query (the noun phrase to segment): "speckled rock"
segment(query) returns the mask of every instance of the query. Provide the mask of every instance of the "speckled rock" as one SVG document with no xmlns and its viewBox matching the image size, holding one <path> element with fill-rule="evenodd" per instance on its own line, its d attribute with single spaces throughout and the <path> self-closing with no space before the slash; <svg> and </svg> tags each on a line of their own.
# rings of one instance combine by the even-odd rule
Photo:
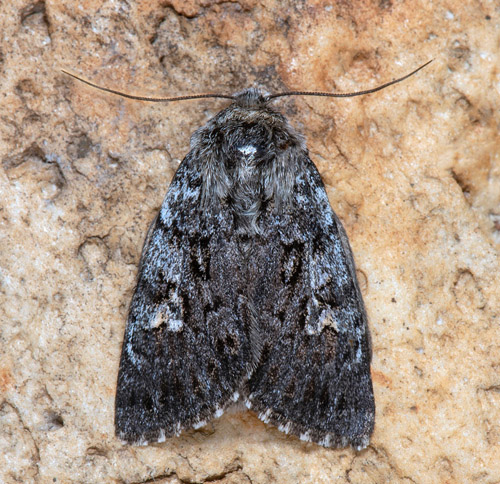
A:
<svg viewBox="0 0 500 484">
<path fill-rule="evenodd" d="M 499 483 L 500 463 L 499 247 L 500 243 L 500 70 L 500 10 L 495 2 L 423 1 L 329 1 L 267 2 L 177 1 L 125 2 L 13 0 L 0 5 L 0 482 L 49 483 L 177 483 L 181 482 L 260 483 Z M 345 100 L 288 97 L 275 103 L 306 136 L 311 154 L 326 183 L 332 205 L 344 223 L 354 251 L 370 322 L 374 352 L 372 369 L 377 407 L 376 427 L 370 446 L 364 451 L 326 449 L 288 437 L 245 411 L 229 413 L 205 427 L 160 444 L 141 447 L 124 445 L 113 436 L 113 405 L 121 342 L 143 240 L 180 159 L 187 153 L 190 134 L 225 105 L 220 99 L 160 105 L 129 101 L 88 88 L 60 73 L 64 67 L 103 85 L 139 94 L 174 95 L 211 91 L 235 92 L 252 85 L 271 91 L 294 89 L 351 91 L 369 88 L 405 74 L 431 58 L 435 62 L 407 81 L 370 96 Z"/>
</svg>

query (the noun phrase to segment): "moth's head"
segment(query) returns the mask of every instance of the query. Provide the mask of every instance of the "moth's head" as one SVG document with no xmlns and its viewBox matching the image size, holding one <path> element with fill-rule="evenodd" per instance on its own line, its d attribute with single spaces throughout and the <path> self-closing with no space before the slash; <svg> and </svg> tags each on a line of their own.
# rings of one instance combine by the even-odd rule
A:
<svg viewBox="0 0 500 484">
<path fill-rule="evenodd" d="M 217 152 L 231 168 L 241 165 L 247 165 L 250 159 L 255 163 L 272 160 L 277 149 L 281 149 L 285 146 L 299 146 L 306 151 L 304 139 L 290 125 L 285 116 L 273 107 L 267 94 L 255 88 L 250 88 L 231 96 L 232 103 L 220 111 L 203 126 L 196 130 L 191 137 L 191 149 L 198 149 L 204 152 Z"/>
<path fill-rule="evenodd" d="M 268 101 L 268 95 L 262 92 L 256 88 L 250 88 L 241 92 L 234 94 L 233 98 L 236 105 L 243 107 L 260 107 L 265 105 Z"/>
</svg>

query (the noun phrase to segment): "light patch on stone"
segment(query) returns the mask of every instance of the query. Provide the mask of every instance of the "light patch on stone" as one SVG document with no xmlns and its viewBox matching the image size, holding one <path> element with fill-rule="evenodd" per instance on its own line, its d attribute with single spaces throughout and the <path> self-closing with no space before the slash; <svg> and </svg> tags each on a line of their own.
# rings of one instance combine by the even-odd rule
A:
<svg viewBox="0 0 500 484">
<path fill-rule="evenodd" d="M 308 430 L 307 432 L 300 434 L 299 438 L 303 441 L 307 441 L 310 442 L 311 440 L 310 435 Z"/>
<path fill-rule="evenodd" d="M 215 418 L 219 418 L 223 415 L 224 411 L 222 408 L 217 408 L 214 415 L 215 415 Z"/>
</svg>

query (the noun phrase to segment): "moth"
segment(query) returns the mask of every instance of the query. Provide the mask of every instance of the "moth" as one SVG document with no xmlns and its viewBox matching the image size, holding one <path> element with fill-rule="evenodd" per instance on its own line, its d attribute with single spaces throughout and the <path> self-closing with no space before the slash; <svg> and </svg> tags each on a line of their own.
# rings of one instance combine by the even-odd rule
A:
<svg viewBox="0 0 500 484">
<path fill-rule="evenodd" d="M 192 135 L 190 150 L 174 176 L 160 210 L 147 235 L 142 253 L 136 289 L 131 303 L 121 355 L 116 396 L 115 423 L 117 436 L 130 443 L 160 442 L 187 429 L 200 427 L 213 418 L 220 417 L 229 405 L 241 399 L 261 420 L 283 431 L 327 447 L 367 447 L 374 427 L 375 407 L 370 371 L 371 347 L 367 318 L 346 231 L 330 206 L 323 182 L 309 155 L 304 139 L 271 104 L 272 99 L 286 95 L 319 95 L 343 97 L 372 93 L 409 77 L 427 64 L 406 76 L 368 91 L 344 94 L 295 92 L 267 95 L 253 88 L 232 96 L 213 94 L 161 99 L 128 95 L 87 82 L 94 87 L 136 99 L 164 101 L 205 97 L 226 97 L 232 102 Z"/>
</svg>

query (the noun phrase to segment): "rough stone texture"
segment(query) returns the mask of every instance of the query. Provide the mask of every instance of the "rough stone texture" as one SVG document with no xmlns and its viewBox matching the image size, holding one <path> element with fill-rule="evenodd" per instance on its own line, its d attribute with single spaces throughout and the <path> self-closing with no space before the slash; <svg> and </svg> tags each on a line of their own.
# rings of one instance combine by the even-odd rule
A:
<svg viewBox="0 0 500 484">
<path fill-rule="evenodd" d="M 146 2 L 9 0 L 0 4 L 0 482 L 169 483 L 189 482 L 252 483 L 403 483 L 500 482 L 500 350 L 499 345 L 500 127 L 500 8 L 497 1 L 305 1 L 291 2 L 244 0 L 239 2 L 166 0 Z M 376 430 L 366 451 L 330 450 L 287 437 L 247 412 L 228 414 L 206 427 L 156 445 L 133 447 L 120 443 L 113 435 L 113 399 L 122 336 L 144 234 L 161 202 L 175 168 L 188 149 L 190 133 L 226 105 L 217 100 L 158 105 L 127 101 L 91 89 L 59 73 L 64 67 L 102 84 L 135 93 L 170 95 L 211 91 L 235 92 L 253 84 L 274 91 L 288 88 L 351 91 L 372 87 L 408 72 L 433 57 L 436 61 L 410 80 L 373 95 L 347 100 L 288 98 L 275 103 L 307 137 L 311 154 L 326 182 L 332 205 L 346 225 L 356 257 L 370 320 L 374 348 L 373 371 L 377 409 Z"/>
</svg>

